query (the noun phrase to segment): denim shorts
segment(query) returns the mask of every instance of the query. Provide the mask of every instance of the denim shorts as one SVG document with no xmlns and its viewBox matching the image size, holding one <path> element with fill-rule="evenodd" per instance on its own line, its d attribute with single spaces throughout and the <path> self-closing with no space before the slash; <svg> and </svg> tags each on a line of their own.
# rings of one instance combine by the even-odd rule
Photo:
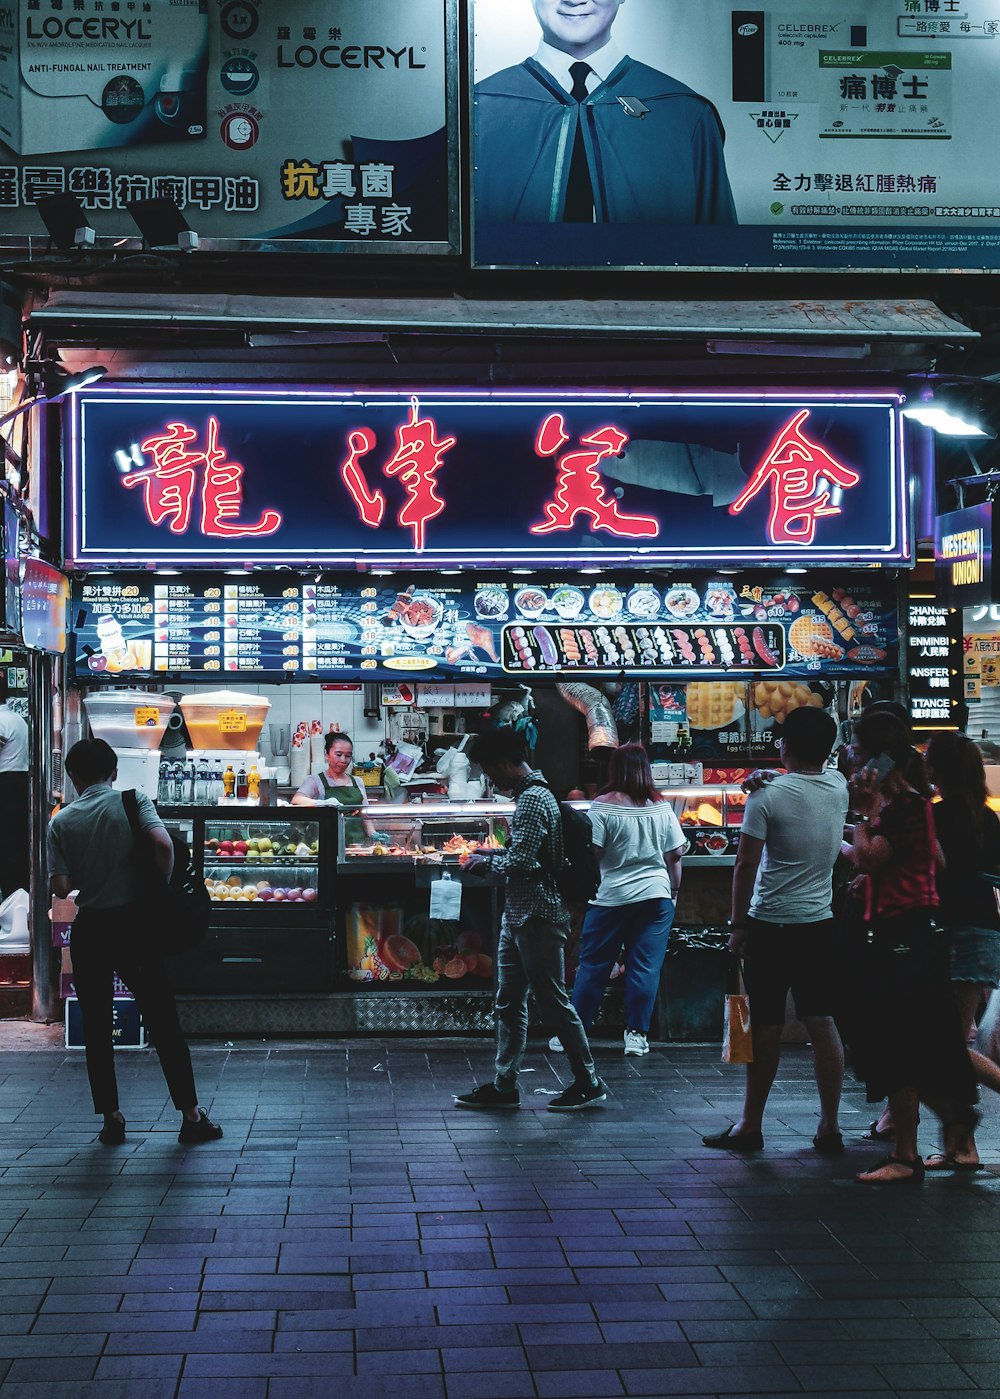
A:
<svg viewBox="0 0 1000 1399">
<path fill-rule="evenodd" d="M 988 986 L 994 989 L 1000 987 L 1000 931 L 961 925 L 950 929 L 950 979 L 954 982 L 969 982 Z"/>
</svg>

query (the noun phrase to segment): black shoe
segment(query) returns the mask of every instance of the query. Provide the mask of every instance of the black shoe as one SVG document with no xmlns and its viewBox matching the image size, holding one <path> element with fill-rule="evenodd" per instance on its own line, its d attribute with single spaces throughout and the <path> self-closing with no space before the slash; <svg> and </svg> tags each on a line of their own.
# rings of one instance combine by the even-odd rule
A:
<svg viewBox="0 0 1000 1399">
<path fill-rule="evenodd" d="M 471 1109 L 519 1109 L 520 1099 L 517 1088 L 510 1090 L 500 1090 L 492 1083 L 486 1083 L 463 1095 L 455 1095 L 454 1102 L 457 1107 Z"/>
<path fill-rule="evenodd" d="M 721 1133 L 710 1136 L 703 1136 L 702 1141 L 705 1146 L 712 1148 L 722 1149 L 745 1154 L 753 1153 L 762 1150 L 764 1146 L 764 1140 L 761 1132 L 733 1134 L 733 1123 Z"/>
<path fill-rule="evenodd" d="M 113 1118 L 105 1122 L 99 1134 L 99 1141 L 107 1146 L 124 1144 L 126 1140 L 126 1128 L 124 1119 Z"/>
<path fill-rule="evenodd" d="M 197 1144 L 220 1139 L 223 1135 L 222 1127 L 212 1122 L 204 1111 L 199 1109 L 199 1117 L 197 1121 L 191 1121 L 184 1117 L 178 1136 L 179 1144 Z"/>
<path fill-rule="evenodd" d="M 599 1079 L 595 1083 L 585 1082 L 575 1082 L 561 1094 L 551 1100 L 548 1105 L 548 1111 L 575 1111 L 589 1108 L 606 1099 L 607 1093 L 606 1083 Z"/>
<path fill-rule="evenodd" d="M 830 1132 L 822 1134 L 817 1134 L 812 1141 L 813 1148 L 820 1154 L 827 1155 L 838 1155 L 844 1153 L 844 1144 L 841 1132 Z"/>
</svg>

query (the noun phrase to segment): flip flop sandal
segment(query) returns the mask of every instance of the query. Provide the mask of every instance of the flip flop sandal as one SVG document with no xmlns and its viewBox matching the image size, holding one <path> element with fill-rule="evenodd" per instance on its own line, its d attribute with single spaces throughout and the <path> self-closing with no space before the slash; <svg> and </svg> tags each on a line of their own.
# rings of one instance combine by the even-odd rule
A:
<svg viewBox="0 0 1000 1399">
<path fill-rule="evenodd" d="M 943 1172 L 950 1171 L 954 1172 L 973 1173 L 984 1169 L 983 1162 L 963 1162 L 958 1160 L 950 1153 L 936 1153 L 924 1161 L 925 1170 L 932 1172 Z"/>
<path fill-rule="evenodd" d="M 909 1159 L 899 1158 L 889 1154 L 868 1167 L 864 1175 L 884 1167 L 894 1165 L 901 1165 L 909 1168 L 911 1175 L 899 1177 L 891 1177 L 884 1180 L 861 1180 L 859 1175 L 855 1177 L 856 1183 L 878 1185 L 909 1185 L 922 1182 L 924 1178 L 924 1163 L 921 1157 Z"/>
<path fill-rule="evenodd" d="M 878 1118 L 869 1125 L 869 1130 L 863 1134 L 863 1139 L 875 1141 L 891 1141 L 895 1140 L 895 1129 L 893 1128 L 881 1131 L 878 1128 Z"/>
</svg>

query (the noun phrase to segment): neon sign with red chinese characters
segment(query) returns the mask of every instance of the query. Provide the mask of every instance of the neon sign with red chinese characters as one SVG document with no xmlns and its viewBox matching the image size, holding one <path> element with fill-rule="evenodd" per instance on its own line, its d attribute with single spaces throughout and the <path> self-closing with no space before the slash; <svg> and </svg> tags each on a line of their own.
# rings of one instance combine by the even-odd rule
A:
<svg viewBox="0 0 1000 1399">
<path fill-rule="evenodd" d="M 66 556 L 70 565 L 176 562 L 210 567 L 230 563 L 417 566 L 605 562 L 645 564 L 775 562 L 907 563 L 911 557 L 898 396 L 883 392 L 841 394 L 408 391 L 334 392 L 275 388 L 142 389 L 103 386 L 78 393 L 72 401 Z"/>
</svg>

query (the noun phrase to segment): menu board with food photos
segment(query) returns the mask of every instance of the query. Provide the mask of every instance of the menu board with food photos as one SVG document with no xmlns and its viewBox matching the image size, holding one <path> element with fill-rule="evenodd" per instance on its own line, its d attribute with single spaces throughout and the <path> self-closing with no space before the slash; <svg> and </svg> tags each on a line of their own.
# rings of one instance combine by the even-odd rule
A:
<svg viewBox="0 0 1000 1399">
<path fill-rule="evenodd" d="M 880 574 L 859 575 L 847 587 L 822 577 L 771 580 L 754 577 L 573 576 L 400 575 L 363 580 L 322 573 L 307 578 L 276 572 L 259 574 L 111 575 L 74 584 L 75 667 L 78 678 L 94 681 L 180 676 L 218 680 L 220 673 L 296 680 L 400 678 L 401 674 L 438 680 L 512 677 L 649 675 L 723 680 L 730 675 L 739 689 L 749 677 L 812 678 L 894 673 L 897 666 L 898 635 L 894 584 Z M 697 710 L 687 716 L 692 729 L 697 728 Z"/>
</svg>

